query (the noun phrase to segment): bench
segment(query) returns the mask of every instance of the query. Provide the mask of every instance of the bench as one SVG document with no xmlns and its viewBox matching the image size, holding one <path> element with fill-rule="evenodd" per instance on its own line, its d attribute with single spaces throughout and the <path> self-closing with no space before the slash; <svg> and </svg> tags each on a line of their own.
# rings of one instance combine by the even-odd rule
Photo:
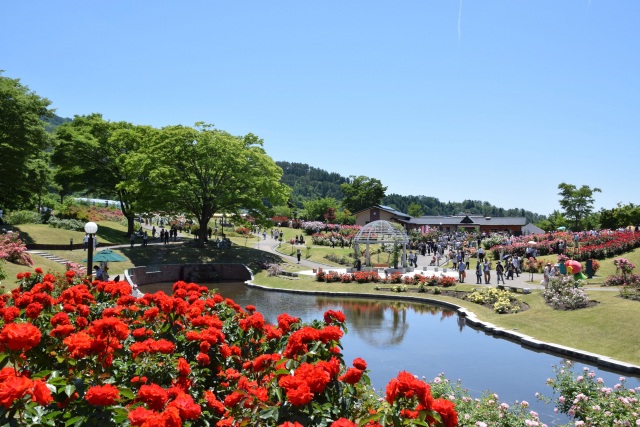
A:
<svg viewBox="0 0 640 427">
<path fill-rule="evenodd" d="M 496 285 L 497 289 L 504 290 L 508 288 L 511 292 L 518 293 L 516 292 L 520 291 L 524 294 L 529 294 L 531 293 L 531 289 L 526 287 L 521 287 L 502 284 L 498 284 Z"/>
</svg>

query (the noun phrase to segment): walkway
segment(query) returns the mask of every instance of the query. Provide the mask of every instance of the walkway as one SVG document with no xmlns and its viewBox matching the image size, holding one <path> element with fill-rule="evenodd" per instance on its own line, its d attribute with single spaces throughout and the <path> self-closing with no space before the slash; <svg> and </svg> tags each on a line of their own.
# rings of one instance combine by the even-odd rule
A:
<svg viewBox="0 0 640 427">
<path fill-rule="evenodd" d="M 414 268 L 414 272 L 406 273 L 403 276 L 412 276 L 416 274 L 429 275 L 445 275 L 458 278 L 458 273 L 450 267 L 447 268 L 447 273 L 444 273 L 443 267 L 439 267 L 437 272 L 434 267 L 429 265 L 432 256 L 426 256 L 418 255 L 418 268 Z M 505 280 L 505 286 L 512 286 L 521 288 L 540 289 L 545 289 L 540 285 L 543 275 L 538 273 L 533 274 L 533 283 L 528 281 L 531 277 L 531 273 L 521 273 L 519 277 L 514 275 L 514 280 Z M 295 245 L 294 248 L 300 248 L 302 255 L 300 265 L 311 269 L 299 272 L 299 274 L 310 275 L 314 274 L 312 270 L 320 268 L 327 270 L 336 271 L 342 273 L 346 272 L 346 267 L 338 267 L 307 260 L 303 257 L 306 249 L 305 245 Z M 269 236 L 264 241 L 262 236 L 257 236 L 261 239 L 253 247 L 256 249 L 266 251 L 278 255 L 292 264 L 297 264 L 297 258 L 277 251 L 276 248 L 280 243 Z M 471 268 L 467 270 L 467 275 L 466 284 L 476 284 L 475 270 L 476 260 L 470 262 Z M 490 285 L 494 287 L 496 286 L 495 262 L 492 262 L 493 269 L 491 272 L 491 278 Z M 284 244 L 288 249 L 289 244 Z M 426 267 L 427 270 L 422 270 Z"/>
</svg>

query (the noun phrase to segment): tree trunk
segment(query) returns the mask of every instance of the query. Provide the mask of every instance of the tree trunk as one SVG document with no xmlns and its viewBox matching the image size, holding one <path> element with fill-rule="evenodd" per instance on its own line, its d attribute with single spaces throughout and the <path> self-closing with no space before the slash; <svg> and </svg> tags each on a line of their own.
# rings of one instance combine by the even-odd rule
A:
<svg viewBox="0 0 640 427">
<path fill-rule="evenodd" d="M 135 216 L 130 211 L 128 216 L 126 216 L 127 220 L 127 232 L 126 236 L 129 237 L 134 233 L 134 226 Z"/>
<path fill-rule="evenodd" d="M 213 215 L 211 214 L 203 213 L 197 216 L 199 222 L 198 237 L 196 241 L 196 247 L 200 248 L 204 247 L 207 237 L 207 227 L 210 220 Z"/>
<path fill-rule="evenodd" d="M 118 194 L 118 198 L 120 203 L 121 211 L 127 220 L 127 229 L 126 236 L 129 237 L 134 233 L 134 224 L 135 214 L 131 208 L 131 204 L 126 202 L 126 197 L 124 191 L 120 191 L 116 194 Z"/>
</svg>

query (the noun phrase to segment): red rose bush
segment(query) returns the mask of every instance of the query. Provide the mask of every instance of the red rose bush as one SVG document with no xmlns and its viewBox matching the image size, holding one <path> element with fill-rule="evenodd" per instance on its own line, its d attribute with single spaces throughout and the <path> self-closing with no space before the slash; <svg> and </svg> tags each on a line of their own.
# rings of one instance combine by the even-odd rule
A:
<svg viewBox="0 0 640 427">
<path fill-rule="evenodd" d="M 307 324 L 285 313 L 278 316 L 277 324 L 268 324 L 254 306 L 243 307 L 196 283 L 176 282 L 171 296 L 161 292 L 136 298 L 127 282 L 91 282 L 77 278 L 72 270 L 63 276 L 44 275 L 39 269 L 35 275 L 21 275 L 18 287 L 0 298 L 0 424 L 4 425 L 184 426 L 386 426 L 415 425 L 451 427 L 457 425 L 457 414 L 452 400 L 434 397 L 428 384 L 405 372 L 389 383 L 385 400 L 378 397 L 370 386 L 365 359 L 356 358 L 349 367 L 342 358 L 340 341 L 346 330 L 344 313 L 328 310 L 322 319 Z"/>
</svg>

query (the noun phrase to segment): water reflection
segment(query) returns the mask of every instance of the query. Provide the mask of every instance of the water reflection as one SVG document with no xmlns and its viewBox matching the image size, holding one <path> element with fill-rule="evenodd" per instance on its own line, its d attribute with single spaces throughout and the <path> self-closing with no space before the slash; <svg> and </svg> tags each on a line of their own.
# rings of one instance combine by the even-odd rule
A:
<svg viewBox="0 0 640 427">
<path fill-rule="evenodd" d="M 443 319 L 455 316 L 457 312 L 432 305 L 422 304 L 413 304 L 401 302 L 383 301 L 360 299 L 344 299 L 339 302 L 340 309 L 346 314 L 348 321 L 349 333 L 355 333 L 375 348 L 384 348 L 401 344 L 405 338 L 410 325 L 407 318 L 407 312 L 412 311 L 419 314 L 438 316 Z M 323 311 L 336 308 L 336 297 L 316 297 L 317 308 Z"/>
<path fill-rule="evenodd" d="M 254 304 L 268 322 L 275 323 L 278 315 L 285 312 L 308 322 L 321 318 L 326 310 L 342 310 L 346 315 L 349 332 L 342 339 L 344 357 L 347 364 L 357 357 L 363 357 L 369 365 L 372 385 L 382 391 L 389 381 L 403 369 L 430 381 L 442 372 L 453 381 L 461 379 L 464 386 L 477 396 L 487 389 L 497 393 L 500 400 L 509 403 L 526 400 L 531 404 L 531 409 L 541 414 L 542 420 L 549 424 L 566 419 L 553 413 L 553 407 L 537 402 L 535 393 L 551 394 L 551 389 L 545 385 L 546 379 L 553 375 L 553 366 L 563 363 L 561 357 L 524 348 L 515 343 L 489 335 L 471 327 L 465 327 L 464 319 L 451 310 L 428 304 L 417 304 L 372 299 L 346 299 L 267 291 L 247 287 L 242 284 L 217 283 L 213 285 L 223 296 L 230 298 L 242 306 Z M 577 362 L 576 369 L 587 367 L 595 370 L 598 377 L 602 377 L 608 386 L 614 386 L 620 375 Z M 172 285 L 146 286 L 142 292 L 153 292 L 159 288 L 170 294 Z M 639 378 L 628 378 L 627 387 L 640 387 Z"/>
</svg>

